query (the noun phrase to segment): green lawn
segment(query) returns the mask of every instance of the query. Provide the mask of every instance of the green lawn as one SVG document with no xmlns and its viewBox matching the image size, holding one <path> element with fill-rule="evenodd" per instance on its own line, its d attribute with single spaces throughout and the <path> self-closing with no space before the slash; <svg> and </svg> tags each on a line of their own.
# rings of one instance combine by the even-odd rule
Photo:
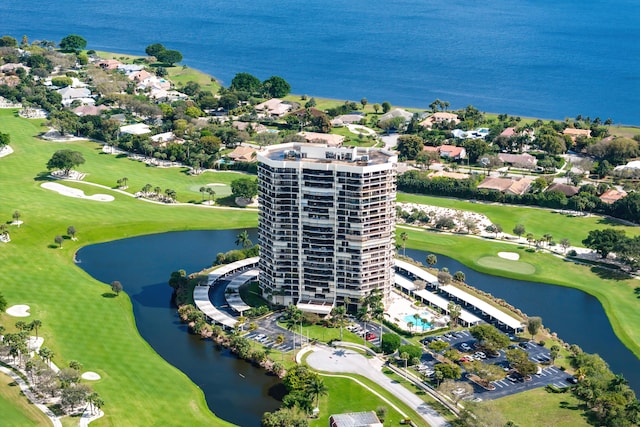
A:
<svg viewBox="0 0 640 427">
<path fill-rule="evenodd" d="M 23 303 L 31 306 L 32 317 L 42 320 L 43 326 L 40 333 L 55 353 L 54 361 L 61 366 L 72 360 L 79 360 L 86 369 L 98 372 L 104 379 L 92 385 L 105 401 L 105 417 L 94 424 L 99 425 L 181 425 L 226 424 L 213 416 L 207 407 L 202 392 L 186 376 L 163 360 L 139 335 L 136 329 L 130 301 L 126 293 L 116 298 L 101 297 L 109 287 L 96 281 L 74 265 L 73 254 L 83 245 L 143 234 L 177 230 L 255 227 L 256 211 L 209 209 L 187 206 L 164 206 L 151 204 L 115 193 L 115 202 L 104 203 L 66 197 L 40 187 L 42 173 L 48 159 L 55 150 L 65 147 L 82 150 L 87 162 L 81 168 L 88 178 L 112 186 L 120 176 L 128 176 L 130 181 L 144 180 L 177 188 L 176 182 L 187 186 L 206 177 L 189 177 L 176 170 L 149 168 L 128 160 L 102 154 L 90 143 L 49 143 L 32 138 L 41 131 L 39 122 L 16 118 L 11 110 L 1 110 L 0 115 L 3 131 L 10 134 L 14 154 L 0 159 L 0 192 L 2 199 L 0 206 L 0 220 L 10 221 L 13 211 L 20 210 L 24 224 L 20 228 L 10 227 L 12 243 L 0 245 L 1 272 L 0 289 L 10 305 Z M 78 242 L 66 241 L 62 250 L 50 248 L 55 235 L 63 235 L 70 224 L 77 228 Z M 11 324 L 16 321 L 5 314 L 0 317 L 0 324 Z M 226 173 L 215 176 L 228 181 L 232 176 Z M 85 184 L 79 185 L 88 192 L 94 189 Z"/>
<path fill-rule="evenodd" d="M 204 186 L 211 185 L 216 194 L 216 198 L 229 196 L 231 192 L 229 186 L 232 181 L 244 177 L 243 173 L 231 171 L 207 172 L 194 176 L 187 174 L 188 168 L 184 167 L 174 168 L 157 168 L 138 161 L 128 159 L 109 154 L 102 153 L 102 146 L 93 142 L 85 141 L 70 143 L 45 143 L 37 148 L 37 154 L 46 158 L 37 174 L 45 174 L 46 170 L 44 166 L 49 157 L 57 150 L 71 145 L 73 149 L 82 153 L 85 159 L 92 159 L 76 169 L 86 174 L 85 180 L 112 188 L 116 188 L 118 180 L 124 177 L 128 178 L 126 191 L 133 194 L 139 191 L 147 184 L 160 187 L 162 192 L 168 188 L 176 190 L 178 202 L 202 202 L 202 194 L 198 190 Z M 105 193 L 106 190 L 97 191 L 91 190 L 87 184 L 64 184 L 79 188 L 91 195 L 90 191 Z M 30 148 L 28 155 L 35 154 Z"/>
<path fill-rule="evenodd" d="M 526 274 L 530 275 L 535 273 L 536 269 L 533 265 L 521 261 L 509 260 L 502 258 L 498 256 L 486 256 L 478 259 L 476 263 L 481 266 L 498 270 L 513 271 L 522 274 Z"/>
<path fill-rule="evenodd" d="M 0 372 L 0 406 L 1 422 L 2 426 L 13 427 L 50 425 L 49 419 L 36 407 L 32 404 L 22 395 L 20 390 L 16 383 L 6 374 Z"/>
<path fill-rule="evenodd" d="M 585 410 L 580 401 L 569 392 L 565 393 L 549 393 L 539 388 L 492 401 L 482 402 L 481 405 L 486 405 L 492 410 L 502 413 L 506 420 L 512 421 L 520 427 L 577 427 L 590 425 L 585 417 Z"/>
<path fill-rule="evenodd" d="M 349 412 L 374 411 L 380 406 L 384 406 L 388 409 L 384 424 L 390 426 L 398 426 L 403 417 L 388 404 L 377 396 L 371 393 L 355 381 L 348 378 L 341 378 L 337 377 L 323 376 L 322 378 L 325 384 L 329 387 L 330 391 L 328 395 L 320 398 L 319 406 L 320 410 L 320 414 L 318 418 L 310 421 L 310 426 L 323 427 L 328 425 L 329 415 Z"/>
<path fill-rule="evenodd" d="M 543 209 L 519 206 L 507 206 L 494 204 L 476 203 L 457 199 L 399 193 L 397 197 L 398 202 L 416 203 L 470 211 L 486 215 L 493 223 L 501 225 L 505 233 L 513 234 L 512 230 L 518 224 L 524 225 L 527 233 L 531 231 L 537 239 L 546 234 L 551 234 L 554 240 L 558 242 L 564 238 L 568 238 L 573 245 L 582 246 L 582 241 L 587 235 L 590 230 L 614 227 L 624 231 L 630 236 L 640 236 L 640 227 L 623 225 L 615 220 L 598 216 L 580 217 L 573 217 Z"/>
</svg>

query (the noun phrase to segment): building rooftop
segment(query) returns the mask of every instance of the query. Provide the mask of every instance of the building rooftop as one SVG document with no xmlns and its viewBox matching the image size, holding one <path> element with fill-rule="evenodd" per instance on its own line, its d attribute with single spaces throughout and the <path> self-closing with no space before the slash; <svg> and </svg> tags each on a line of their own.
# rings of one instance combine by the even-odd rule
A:
<svg viewBox="0 0 640 427">
<path fill-rule="evenodd" d="M 268 148 L 258 152 L 258 161 L 268 160 L 295 161 L 302 161 L 313 163 L 338 163 L 348 165 L 353 165 L 364 166 L 378 164 L 393 163 L 397 162 L 397 155 L 386 150 L 354 147 L 331 147 L 327 145 L 303 143 L 288 143 L 268 147 Z"/>
<path fill-rule="evenodd" d="M 329 423 L 330 427 L 375 427 L 379 426 L 382 427 L 383 425 L 373 411 L 367 412 L 359 412 L 339 414 L 334 414 L 330 416 Z"/>
</svg>

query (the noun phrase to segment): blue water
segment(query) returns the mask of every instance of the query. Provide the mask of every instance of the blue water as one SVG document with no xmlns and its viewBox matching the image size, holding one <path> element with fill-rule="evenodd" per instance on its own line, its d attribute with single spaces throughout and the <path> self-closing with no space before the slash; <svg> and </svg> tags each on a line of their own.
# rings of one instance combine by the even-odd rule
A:
<svg viewBox="0 0 640 427">
<path fill-rule="evenodd" d="M 431 327 L 431 323 L 424 321 L 424 323 L 422 318 L 417 319 L 412 315 L 406 315 L 403 319 L 406 324 L 407 322 L 407 324 L 411 322 L 413 325 L 414 331 L 420 332 L 426 330 L 427 330 Z M 429 316 L 429 313 L 421 313 L 421 315 L 425 317 Z"/>
<path fill-rule="evenodd" d="M 640 124 L 640 108 L 637 97 L 640 92 L 640 25 L 640 4 L 635 0 L 524 0 L 448 1 L 444 2 L 408 0 L 366 1 L 313 0 L 308 2 L 260 0 L 242 2 L 227 0 L 185 0 L 179 3 L 163 0 L 93 2 L 64 0 L 52 1 L 37 0 L 29 2 L 0 2 L 0 32 L 20 38 L 24 33 L 32 39 L 59 40 L 70 32 L 85 36 L 91 49 L 144 54 L 144 47 L 156 41 L 183 52 L 185 64 L 213 74 L 227 84 L 237 72 L 249 72 L 263 79 L 278 74 L 291 83 L 293 92 L 358 101 L 365 96 L 370 103 L 388 101 L 396 105 L 425 107 L 436 98 L 450 101 L 452 109 L 472 104 L 485 111 L 559 119 L 578 115 L 613 119 L 616 123 Z"/>
</svg>

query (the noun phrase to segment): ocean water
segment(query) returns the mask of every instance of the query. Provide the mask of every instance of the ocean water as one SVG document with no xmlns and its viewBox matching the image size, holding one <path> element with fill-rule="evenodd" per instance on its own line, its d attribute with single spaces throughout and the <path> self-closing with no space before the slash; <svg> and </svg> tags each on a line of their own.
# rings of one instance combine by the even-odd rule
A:
<svg viewBox="0 0 640 427">
<path fill-rule="evenodd" d="M 636 0 L 522 0 L 450 1 L 410 0 L 292 1 L 184 0 L 178 3 L 165 0 L 112 0 L 106 3 L 87 0 L 34 1 L 28 2 L 0 1 L 0 33 L 56 41 L 73 32 L 87 38 L 89 48 L 144 55 L 144 47 L 156 41 L 183 52 L 185 64 L 210 73 L 227 85 L 237 72 L 249 72 L 263 79 L 276 74 L 290 82 L 294 93 L 358 101 L 365 96 L 371 103 L 388 101 L 395 105 L 426 108 L 436 97 L 450 102 L 453 109 L 471 104 L 485 111 L 558 119 L 579 115 L 612 119 L 617 123 L 640 125 L 640 25 L 640 3 Z"/>
</svg>

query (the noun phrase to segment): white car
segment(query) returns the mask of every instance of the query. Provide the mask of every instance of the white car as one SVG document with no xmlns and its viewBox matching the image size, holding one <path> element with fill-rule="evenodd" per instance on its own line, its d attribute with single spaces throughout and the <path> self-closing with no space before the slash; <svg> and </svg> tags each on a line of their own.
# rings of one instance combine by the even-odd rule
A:
<svg viewBox="0 0 640 427">
<path fill-rule="evenodd" d="M 460 387 L 461 388 L 457 388 L 452 391 L 452 394 L 459 395 L 461 395 L 465 393 L 465 389 Z"/>
<path fill-rule="evenodd" d="M 471 349 L 471 347 L 466 343 L 462 343 L 460 346 L 460 348 L 464 351 L 470 351 Z"/>
</svg>

